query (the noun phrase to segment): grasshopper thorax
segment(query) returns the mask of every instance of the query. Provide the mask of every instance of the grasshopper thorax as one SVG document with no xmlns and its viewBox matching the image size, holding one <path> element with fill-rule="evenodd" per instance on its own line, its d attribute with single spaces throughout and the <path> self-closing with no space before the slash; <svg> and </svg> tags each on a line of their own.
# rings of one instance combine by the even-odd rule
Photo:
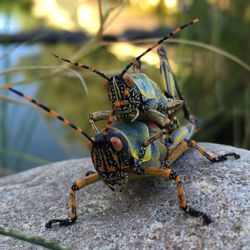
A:
<svg viewBox="0 0 250 250">
<path fill-rule="evenodd" d="M 139 108 L 142 102 L 142 98 L 141 95 L 133 81 L 129 76 L 130 75 L 125 75 L 122 77 L 119 75 L 115 75 L 108 80 L 105 85 L 106 85 L 106 90 L 107 88 L 109 98 L 112 104 L 113 109 L 117 109 L 116 116 L 118 119 L 123 120 L 135 120 L 138 115 L 139 111 Z"/>
<path fill-rule="evenodd" d="M 114 129 L 110 129 L 106 132 L 101 132 L 95 136 L 93 145 L 91 153 L 92 160 L 95 168 L 98 173 L 104 180 L 108 184 L 119 184 L 126 176 L 126 170 L 129 168 L 131 156 L 128 143 L 124 136 L 118 131 L 112 130 Z"/>
</svg>

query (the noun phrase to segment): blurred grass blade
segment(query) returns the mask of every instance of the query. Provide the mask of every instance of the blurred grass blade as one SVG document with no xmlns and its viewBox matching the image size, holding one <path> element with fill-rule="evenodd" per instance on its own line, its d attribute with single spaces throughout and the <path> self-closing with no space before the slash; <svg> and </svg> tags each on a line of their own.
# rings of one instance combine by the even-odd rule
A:
<svg viewBox="0 0 250 250">
<path fill-rule="evenodd" d="M 73 248 L 68 247 L 59 245 L 58 243 L 53 241 L 49 241 L 39 237 L 37 237 L 26 235 L 17 231 L 12 230 L 3 228 L 4 227 L 0 227 L 0 235 L 11 237 L 15 239 L 17 239 L 31 243 L 35 245 L 37 245 L 45 247 L 49 249 L 58 250 L 73 250 Z"/>
<path fill-rule="evenodd" d="M 60 72 L 61 70 L 58 69 L 58 66 L 26 66 L 24 67 L 16 67 L 12 68 L 2 71 L 0 71 L 0 75 L 3 75 L 16 72 L 22 71 L 43 70 L 54 69 L 54 70 L 51 75 L 47 76 L 50 77 L 51 77 L 56 74 Z M 79 73 L 74 70 L 69 68 L 64 68 L 67 70 L 73 73 L 74 76 L 79 79 L 83 87 L 87 95 L 88 93 L 88 89 L 86 84 L 83 78 Z M 11 84 L 11 83 L 6 85 L 14 86 L 15 85 L 19 85 L 19 83 L 15 83 Z M 20 84 L 24 83 L 26 81 L 20 81 Z M 32 80 L 35 81 L 36 81 L 36 79 Z"/>
<path fill-rule="evenodd" d="M 0 93 L 0 99 L 1 101 L 5 101 L 20 105 L 29 106 L 31 107 L 32 106 L 34 105 L 31 105 L 28 103 L 23 102 L 9 97 L 8 96 L 2 95 Z"/>
<path fill-rule="evenodd" d="M 2 148 L 0 146 L 0 155 L 3 155 L 3 157 L 6 157 L 6 155 L 12 156 L 10 158 L 16 157 L 16 158 L 28 161 L 37 165 L 42 165 L 47 164 L 50 162 L 44 159 L 27 154 L 20 152 L 16 152 L 18 151 Z"/>
<path fill-rule="evenodd" d="M 176 39 L 170 39 L 165 42 L 166 43 L 175 43 L 191 45 L 195 47 L 199 47 L 213 52 L 217 54 L 221 55 L 233 61 L 241 66 L 248 71 L 250 71 L 250 65 L 249 65 L 236 56 L 226 51 L 215 46 L 204 43 L 191 40 L 175 38 Z M 127 40 L 122 40 L 119 42 L 130 42 L 134 44 L 141 43 L 151 43 L 155 41 L 160 38 L 153 38 L 148 39 L 139 39 L 131 41 Z M 102 43 L 105 44 L 110 44 L 108 43 Z"/>
<path fill-rule="evenodd" d="M 23 42 L 19 43 L 15 45 L 9 49 L 2 55 L 0 56 L 0 60 L 2 60 L 7 57 L 16 50 L 20 47 L 25 45 L 29 45 L 29 44 L 34 42 L 40 39 L 41 38 L 43 38 L 49 35 L 47 34 L 41 34 L 39 35 L 38 35 L 34 37 L 33 38 Z"/>
<path fill-rule="evenodd" d="M 88 95 L 88 88 L 86 83 L 81 74 L 80 74 L 76 71 L 70 68 L 67 68 L 68 71 L 72 72 L 74 77 L 78 78 L 80 81 L 87 95 Z M 67 76 L 72 76 L 72 75 L 64 74 Z"/>
<path fill-rule="evenodd" d="M 215 53 L 223 56 L 235 62 L 240 65 L 247 70 L 250 71 L 250 65 L 249 65 L 236 56 L 226 51 L 215 46 L 200 42 L 190 40 L 182 39 L 171 39 L 167 42 L 173 43 L 177 43 L 186 44 L 202 48 L 215 52 Z"/>
</svg>

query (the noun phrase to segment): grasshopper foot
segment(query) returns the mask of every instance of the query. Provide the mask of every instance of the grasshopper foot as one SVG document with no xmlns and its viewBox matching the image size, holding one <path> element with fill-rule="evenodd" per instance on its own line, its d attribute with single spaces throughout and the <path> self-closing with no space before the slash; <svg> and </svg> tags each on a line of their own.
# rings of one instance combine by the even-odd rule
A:
<svg viewBox="0 0 250 250">
<path fill-rule="evenodd" d="M 52 228 L 52 225 L 56 223 L 59 223 L 59 226 L 68 226 L 74 224 L 76 220 L 76 218 L 72 219 L 55 219 L 51 220 L 45 224 L 45 227 L 48 228 Z"/>
<path fill-rule="evenodd" d="M 90 170 L 86 172 L 85 176 L 87 176 L 97 173 L 95 172 L 91 170 Z"/>
<path fill-rule="evenodd" d="M 236 159 L 239 159 L 240 157 L 241 156 L 233 152 L 231 152 L 226 154 L 220 155 L 216 157 L 211 161 L 216 162 L 220 162 L 224 161 L 228 159 L 228 156 L 232 156 Z"/>
<path fill-rule="evenodd" d="M 202 223 L 207 225 L 213 222 L 211 218 L 206 214 L 200 211 L 198 211 L 190 207 L 185 207 L 187 208 L 182 208 L 185 212 L 186 213 L 194 217 L 202 217 L 203 221 L 204 222 Z"/>
</svg>

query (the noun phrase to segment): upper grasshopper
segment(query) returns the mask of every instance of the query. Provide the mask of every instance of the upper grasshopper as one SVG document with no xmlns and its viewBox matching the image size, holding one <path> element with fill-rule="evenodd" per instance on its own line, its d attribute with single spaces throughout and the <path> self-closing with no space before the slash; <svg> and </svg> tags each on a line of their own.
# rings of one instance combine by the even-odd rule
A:
<svg viewBox="0 0 250 250">
<path fill-rule="evenodd" d="M 167 58 L 165 50 L 161 47 L 158 51 L 161 62 L 161 72 L 165 93 L 163 93 L 155 82 L 146 75 L 142 73 L 127 73 L 130 68 L 139 64 L 142 57 L 171 37 L 175 35 L 185 28 L 199 21 L 195 19 L 190 22 L 182 26 L 177 28 L 161 39 L 156 42 L 150 47 L 138 56 L 132 59 L 121 72 L 113 76 L 109 76 L 89 66 L 72 61 L 68 59 L 62 58 L 57 55 L 53 54 L 56 57 L 66 62 L 91 71 L 105 79 L 105 88 L 108 92 L 109 99 L 112 104 L 112 109 L 117 110 L 115 115 L 118 120 L 134 121 L 138 118 L 143 121 L 150 121 L 155 123 L 162 128 L 170 124 L 173 119 L 175 113 L 182 108 L 184 104 L 183 100 L 176 100 L 174 91 L 176 82 L 174 80 Z M 95 124 L 95 121 L 107 119 L 111 111 L 100 111 L 89 115 L 90 122 L 97 134 L 99 131 Z M 191 117 L 185 117 L 189 119 Z"/>
</svg>

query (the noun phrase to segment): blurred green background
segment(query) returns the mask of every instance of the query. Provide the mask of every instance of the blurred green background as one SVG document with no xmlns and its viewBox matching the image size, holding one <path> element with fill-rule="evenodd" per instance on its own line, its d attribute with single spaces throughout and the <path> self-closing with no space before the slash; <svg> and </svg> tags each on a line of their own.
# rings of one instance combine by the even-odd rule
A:
<svg viewBox="0 0 250 250">
<path fill-rule="evenodd" d="M 151 45 L 159 36 L 133 40 L 133 42 L 104 42 L 102 38 L 108 35 L 121 40 L 130 40 L 130 34 L 154 34 L 160 28 L 162 37 L 170 28 L 175 28 L 195 18 L 199 18 L 200 22 L 178 34 L 176 38 L 166 43 L 171 66 L 178 82 L 181 86 L 191 110 L 202 122 L 201 130 L 193 137 L 199 141 L 207 141 L 231 145 L 250 149 L 250 89 L 249 85 L 250 43 L 250 1 L 240 0 L 142 0 L 118 1 L 50 0 L 16 1 L 0 0 L 0 7 L 0 54 L 0 84 L 17 84 L 16 88 L 31 96 L 57 111 L 63 116 L 92 134 L 87 118 L 88 114 L 97 110 L 110 109 L 108 98 L 103 86 L 103 79 L 86 71 L 64 64 L 52 56 L 51 52 L 82 62 L 108 74 L 118 72 L 127 64 L 129 60 Z M 85 139 L 56 120 L 51 118 L 42 111 L 29 107 L 26 102 L 8 92 L 0 90 L 0 176 L 50 162 L 73 158 L 89 156 L 85 143 Z M 81 31 L 86 33 L 89 39 L 83 42 L 71 42 L 43 43 L 42 39 L 48 35 L 47 30 L 65 30 L 71 32 Z M 159 61 L 155 50 L 143 58 L 143 71 L 160 85 Z M 35 36 L 22 42 L 15 43 L 11 42 L 11 35 L 38 30 Z M 88 94 L 83 86 L 85 83 L 88 89 Z M 21 101 L 16 104 L 13 99 Z"/>
</svg>

